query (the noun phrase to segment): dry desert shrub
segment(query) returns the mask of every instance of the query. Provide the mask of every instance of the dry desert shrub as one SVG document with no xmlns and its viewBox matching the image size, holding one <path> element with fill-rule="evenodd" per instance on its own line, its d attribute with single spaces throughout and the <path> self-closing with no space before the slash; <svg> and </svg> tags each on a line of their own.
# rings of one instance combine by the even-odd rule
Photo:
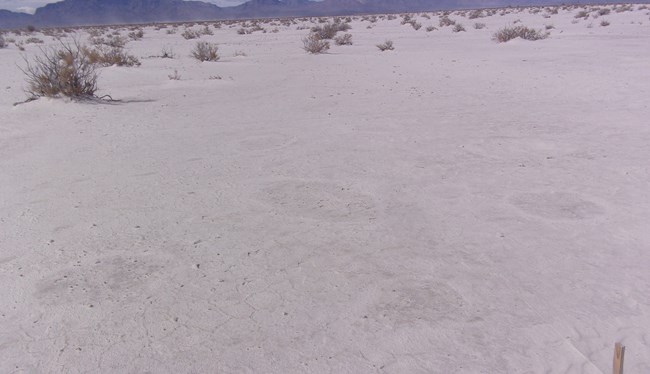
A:
<svg viewBox="0 0 650 374">
<path fill-rule="evenodd" d="M 428 32 L 430 32 L 436 30 L 437 30 L 437 28 L 433 26 L 427 26 L 425 30 Z"/>
<path fill-rule="evenodd" d="M 585 19 L 589 17 L 589 13 L 587 11 L 583 10 L 581 10 L 573 17 L 577 19 L 579 18 L 583 18 Z"/>
<path fill-rule="evenodd" d="M 218 49 L 218 45 L 211 43 L 198 41 L 192 51 L 192 57 L 193 57 L 202 62 L 207 61 L 218 61 L 220 57 L 217 53 Z"/>
<path fill-rule="evenodd" d="M 325 25 L 312 27 L 311 31 L 315 34 L 322 40 L 330 39 L 334 38 L 339 31 L 347 31 L 352 27 L 346 23 L 326 23 Z"/>
<path fill-rule="evenodd" d="M 198 32 L 190 29 L 185 29 L 181 35 L 181 36 L 187 40 L 193 39 L 200 38 L 201 34 L 201 33 Z"/>
<path fill-rule="evenodd" d="M 452 26 L 456 24 L 456 22 L 445 15 L 444 15 L 440 17 L 439 24 L 440 27 Z"/>
<path fill-rule="evenodd" d="M 162 48 L 160 58 L 164 58 L 173 59 L 175 58 L 175 55 L 171 47 L 169 47 L 166 46 Z"/>
<path fill-rule="evenodd" d="M 383 52 L 389 50 L 394 50 L 393 42 L 391 40 L 387 40 L 383 43 L 379 44 L 376 45 L 379 50 Z"/>
<path fill-rule="evenodd" d="M 334 39 L 335 44 L 339 46 L 347 45 L 351 45 L 353 44 L 352 39 L 352 35 L 348 33 L 346 33 L 346 34 L 338 36 L 337 35 Z"/>
<path fill-rule="evenodd" d="M 132 40 L 137 41 L 135 40 L 139 40 L 143 38 L 144 34 L 143 30 L 139 29 L 141 30 L 133 31 L 128 33 L 128 37 Z"/>
<path fill-rule="evenodd" d="M 610 24 L 611 23 L 606 20 L 602 20 L 600 24 L 601 27 L 606 27 L 610 25 Z"/>
<path fill-rule="evenodd" d="M 13 44 L 20 50 L 18 51 L 25 51 L 24 43 L 22 41 L 18 41 Z"/>
<path fill-rule="evenodd" d="M 458 23 L 453 27 L 452 31 L 456 33 L 459 32 L 465 32 L 466 30 L 462 24 Z"/>
<path fill-rule="evenodd" d="M 28 87 L 26 91 L 31 98 L 46 97 L 56 97 L 63 96 L 75 98 L 87 98 L 94 97 L 97 87 L 98 74 L 96 70 L 96 65 L 92 63 L 84 52 L 83 47 L 77 41 L 72 44 L 61 43 L 61 47 L 52 47 L 48 49 L 41 49 L 41 55 L 34 57 L 33 63 L 26 60 L 27 67 L 22 71 L 26 76 Z"/>
<path fill-rule="evenodd" d="M 177 69 L 175 69 L 173 73 L 174 74 L 169 74 L 168 77 L 171 80 L 181 80 L 181 75 L 179 74 Z"/>
<path fill-rule="evenodd" d="M 7 44 L 3 36 L 1 34 L 0 36 L 0 49 L 3 48 L 4 48 L 8 45 Z"/>
<path fill-rule="evenodd" d="M 90 63 L 102 66 L 125 66 L 130 67 L 135 66 L 139 66 L 140 64 L 139 60 L 134 56 L 127 54 L 122 48 L 106 46 L 99 46 L 91 49 L 86 47 L 81 48 L 82 52 Z"/>
<path fill-rule="evenodd" d="M 520 38 L 532 41 L 544 39 L 548 37 L 550 33 L 526 27 L 522 25 L 511 27 L 505 27 L 497 31 L 493 36 L 494 40 L 500 43 L 509 41 L 516 38 Z"/>
<path fill-rule="evenodd" d="M 601 16 L 607 15 L 611 13 L 611 10 L 608 8 L 601 8 L 603 9 L 599 9 L 597 13 Z"/>
<path fill-rule="evenodd" d="M 549 25 L 545 25 L 545 29 L 548 30 L 555 29 L 555 26 L 551 24 L 547 24 Z"/>
<path fill-rule="evenodd" d="M 329 49 L 330 45 L 328 41 L 322 39 L 318 33 L 311 33 L 306 37 L 302 39 L 303 43 L 303 49 L 307 52 L 311 54 L 318 54 L 323 53 Z"/>
<path fill-rule="evenodd" d="M 209 36 L 214 35 L 213 31 L 210 29 L 208 25 L 205 25 L 204 29 L 200 32 L 204 35 L 208 35 Z"/>
<path fill-rule="evenodd" d="M 25 40 L 25 44 L 41 44 L 45 42 L 41 39 L 35 37 L 31 37 Z"/>
<path fill-rule="evenodd" d="M 478 23 L 478 22 L 474 24 L 474 29 L 477 29 L 478 30 L 486 28 L 486 24 L 484 23 Z"/>
<path fill-rule="evenodd" d="M 474 10 L 470 12 L 469 13 L 468 18 L 470 19 L 474 19 L 484 17 L 483 11 L 481 10 Z"/>
</svg>

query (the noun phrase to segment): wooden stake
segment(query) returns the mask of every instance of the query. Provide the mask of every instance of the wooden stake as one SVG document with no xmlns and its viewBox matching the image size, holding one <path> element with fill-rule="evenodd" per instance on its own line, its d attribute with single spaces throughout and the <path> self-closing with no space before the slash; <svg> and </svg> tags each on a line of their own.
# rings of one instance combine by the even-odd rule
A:
<svg viewBox="0 0 650 374">
<path fill-rule="evenodd" d="M 624 362 L 625 346 L 618 342 L 615 345 L 614 355 L 613 362 L 613 374 L 623 374 L 624 364 Z"/>
</svg>

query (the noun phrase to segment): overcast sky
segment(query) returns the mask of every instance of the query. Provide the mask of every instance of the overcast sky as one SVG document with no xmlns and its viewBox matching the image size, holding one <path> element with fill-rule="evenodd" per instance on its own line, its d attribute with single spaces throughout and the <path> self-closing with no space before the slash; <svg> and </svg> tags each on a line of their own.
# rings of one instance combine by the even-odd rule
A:
<svg viewBox="0 0 650 374">
<path fill-rule="evenodd" d="M 61 0 L 0 0 L 0 9 L 7 9 L 13 11 L 17 11 L 31 13 L 37 8 L 49 3 L 60 1 Z M 232 6 L 237 5 L 243 3 L 248 0 L 202 0 L 204 1 L 213 3 L 219 6 Z"/>
</svg>

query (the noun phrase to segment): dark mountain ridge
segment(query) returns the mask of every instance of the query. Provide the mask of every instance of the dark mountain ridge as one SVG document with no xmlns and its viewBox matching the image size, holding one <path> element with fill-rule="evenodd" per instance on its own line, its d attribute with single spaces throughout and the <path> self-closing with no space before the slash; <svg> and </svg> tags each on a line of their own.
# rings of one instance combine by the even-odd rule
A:
<svg viewBox="0 0 650 374">
<path fill-rule="evenodd" d="M 556 5 L 568 2 L 559 0 L 521 0 L 517 1 L 491 0 L 326 0 L 320 1 L 298 0 L 251 0 L 235 7 L 220 7 L 210 3 L 199 1 L 167 0 L 66 0 L 56 3 L 51 3 L 37 9 L 34 15 L 0 10 L 0 29 L 17 28 L 32 25 L 41 27 L 48 26 L 65 26 L 138 23 L 196 21 L 227 19 L 278 17 L 305 16 L 327 16 L 342 15 L 409 12 L 493 7 L 513 5 L 529 6 L 536 5 Z M 612 1 L 575 1 L 569 3 L 612 3 Z"/>
</svg>

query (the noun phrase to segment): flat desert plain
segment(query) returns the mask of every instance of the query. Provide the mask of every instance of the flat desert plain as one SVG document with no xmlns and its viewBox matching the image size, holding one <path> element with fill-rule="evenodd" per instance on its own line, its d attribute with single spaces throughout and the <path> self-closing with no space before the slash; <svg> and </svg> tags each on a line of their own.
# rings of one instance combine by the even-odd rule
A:
<svg viewBox="0 0 650 374">
<path fill-rule="evenodd" d="M 499 9 L 470 20 L 470 12 L 452 12 L 447 16 L 467 30 L 439 26 L 440 13 L 411 14 L 420 30 L 396 16 L 350 18 L 353 45 L 334 45 L 324 54 L 305 53 L 301 39 L 326 19 L 301 19 L 107 27 L 3 34 L 8 45 L 0 53 L 0 373 L 610 373 L 615 341 L 626 345 L 625 370 L 629 373 L 650 372 L 650 10 L 641 4 L 629 6 Z M 55 37 L 89 43 L 90 34 L 125 37 L 140 28 L 144 37 L 129 41 L 123 49 L 139 59 L 141 66 L 100 68 L 98 96 L 108 95 L 116 101 L 49 98 L 13 105 L 26 99 L 25 61 L 60 43 Z M 551 33 L 546 40 L 497 42 L 491 38 L 498 29 L 518 24 Z M 218 44 L 219 62 L 200 62 L 189 55 L 198 40 Z M 187 40 L 181 35 L 186 29 L 204 32 L 206 24 L 212 34 Z M 395 50 L 382 52 L 375 46 L 389 39 Z M 161 50 L 173 51 L 174 58 L 160 58 Z"/>
</svg>

